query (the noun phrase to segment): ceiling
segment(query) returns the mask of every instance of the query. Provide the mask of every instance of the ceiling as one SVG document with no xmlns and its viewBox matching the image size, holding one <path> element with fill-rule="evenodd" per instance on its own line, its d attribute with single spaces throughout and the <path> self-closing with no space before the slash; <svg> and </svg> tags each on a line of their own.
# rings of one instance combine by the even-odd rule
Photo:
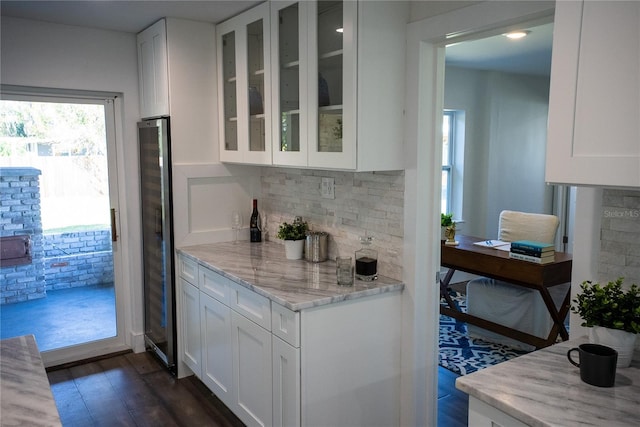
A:
<svg viewBox="0 0 640 427">
<path fill-rule="evenodd" d="M 528 36 L 517 40 L 512 40 L 502 35 L 464 42 L 447 46 L 446 51 L 446 65 L 485 70 L 494 70 L 506 72 L 530 74 L 535 75 L 550 75 L 551 61 L 553 22 L 543 25 L 521 28 L 531 31 Z"/>
<path fill-rule="evenodd" d="M 89 27 L 135 33 L 139 32 L 163 17 L 171 17 L 218 23 L 238 14 L 264 1 L 226 0 L 194 1 L 182 0 L 166 1 L 142 0 L 135 1 L 119 0 L 106 1 L 102 0 L 66 1 L 49 0 L 45 1 L 33 1 L 29 0 L 15 1 L 0 0 L 0 15 L 63 24 Z"/>
<path fill-rule="evenodd" d="M 110 0 L 60 1 L 56 0 L 38 1 L 24 0 L 20 1 L 0 0 L 0 15 L 63 24 L 137 33 L 163 17 L 171 17 L 219 23 L 264 1 L 226 0 L 193 1 L 187 0 L 161 1 L 149 0 Z M 549 75 L 550 71 L 553 23 L 531 28 L 529 36 L 517 41 L 512 41 L 501 35 L 477 40 L 463 42 L 447 47 L 446 56 L 447 64 L 467 68 L 490 70 L 540 75 Z"/>
</svg>

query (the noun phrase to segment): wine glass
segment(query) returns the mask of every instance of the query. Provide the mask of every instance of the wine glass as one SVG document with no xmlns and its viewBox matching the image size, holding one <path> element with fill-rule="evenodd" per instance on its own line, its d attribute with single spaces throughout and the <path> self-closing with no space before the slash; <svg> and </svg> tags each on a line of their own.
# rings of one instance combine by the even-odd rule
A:
<svg viewBox="0 0 640 427">
<path fill-rule="evenodd" d="M 243 220 L 242 215 L 241 213 L 237 211 L 233 211 L 232 214 L 232 227 L 235 231 L 235 239 L 234 243 L 237 244 L 238 242 L 238 235 L 239 231 L 243 224 Z"/>
</svg>

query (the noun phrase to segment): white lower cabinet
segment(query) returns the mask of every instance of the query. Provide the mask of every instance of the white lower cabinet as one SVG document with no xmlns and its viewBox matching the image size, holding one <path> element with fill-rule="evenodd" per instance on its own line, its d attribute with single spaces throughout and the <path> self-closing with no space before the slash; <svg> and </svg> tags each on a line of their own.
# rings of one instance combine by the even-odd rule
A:
<svg viewBox="0 0 640 427">
<path fill-rule="evenodd" d="M 218 398 L 248 426 L 379 426 L 400 425 L 400 374 L 401 292 L 392 292 L 295 311 L 275 303 L 199 264 L 198 288 L 187 282 L 181 272 L 180 293 L 183 350 L 179 355 L 181 362 L 188 366 Z"/>
<path fill-rule="evenodd" d="M 233 374 L 235 393 L 234 403 L 235 409 L 231 408 L 242 421 L 248 426 L 267 426 L 272 424 L 272 415 L 271 385 L 272 380 L 271 367 L 271 333 L 232 310 L 231 317 L 232 328 Z"/>
<path fill-rule="evenodd" d="M 234 402 L 232 369 L 233 365 L 232 361 L 233 355 L 231 347 L 231 309 L 205 293 L 200 293 L 200 309 L 199 314 L 201 325 L 202 359 L 200 379 L 225 405 L 232 407 Z"/>
<path fill-rule="evenodd" d="M 300 426 L 301 419 L 300 414 L 301 409 L 300 404 L 300 350 L 285 342 L 276 336 L 272 337 L 272 367 L 273 383 L 272 387 L 273 401 L 273 427 L 291 427 Z"/>
<path fill-rule="evenodd" d="M 195 375 L 201 377 L 201 347 L 200 324 L 200 293 L 197 287 L 193 285 L 182 278 L 180 280 L 180 299 L 182 307 L 181 314 L 182 328 L 180 329 L 183 335 L 182 340 L 182 350 L 180 351 L 184 364 L 188 366 Z"/>
<path fill-rule="evenodd" d="M 489 405 L 473 396 L 469 396 L 468 425 L 476 427 L 526 427 L 526 424 L 501 411 L 500 409 Z"/>
</svg>

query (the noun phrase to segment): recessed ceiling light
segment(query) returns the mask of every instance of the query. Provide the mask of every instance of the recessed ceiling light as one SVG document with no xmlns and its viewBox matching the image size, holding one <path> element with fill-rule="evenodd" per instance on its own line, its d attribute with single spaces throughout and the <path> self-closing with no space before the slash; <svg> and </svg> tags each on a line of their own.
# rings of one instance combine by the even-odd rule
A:
<svg viewBox="0 0 640 427">
<path fill-rule="evenodd" d="M 520 39 L 527 36 L 532 31 L 526 30 L 516 30 L 518 31 L 514 31 L 507 33 L 503 34 L 507 37 L 511 39 Z"/>
</svg>

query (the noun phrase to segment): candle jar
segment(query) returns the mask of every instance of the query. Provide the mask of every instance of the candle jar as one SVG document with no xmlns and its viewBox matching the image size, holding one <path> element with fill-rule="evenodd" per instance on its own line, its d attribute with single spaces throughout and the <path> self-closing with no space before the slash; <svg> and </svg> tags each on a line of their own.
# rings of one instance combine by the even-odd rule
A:
<svg viewBox="0 0 640 427">
<path fill-rule="evenodd" d="M 355 252 L 355 274 L 357 279 L 364 281 L 372 281 L 377 279 L 377 257 L 378 259 L 377 251 L 371 248 L 370 246 L 372 242 L 372 237 L 366 236 L 361 238 L 362 248 Z"/>
</svg>

